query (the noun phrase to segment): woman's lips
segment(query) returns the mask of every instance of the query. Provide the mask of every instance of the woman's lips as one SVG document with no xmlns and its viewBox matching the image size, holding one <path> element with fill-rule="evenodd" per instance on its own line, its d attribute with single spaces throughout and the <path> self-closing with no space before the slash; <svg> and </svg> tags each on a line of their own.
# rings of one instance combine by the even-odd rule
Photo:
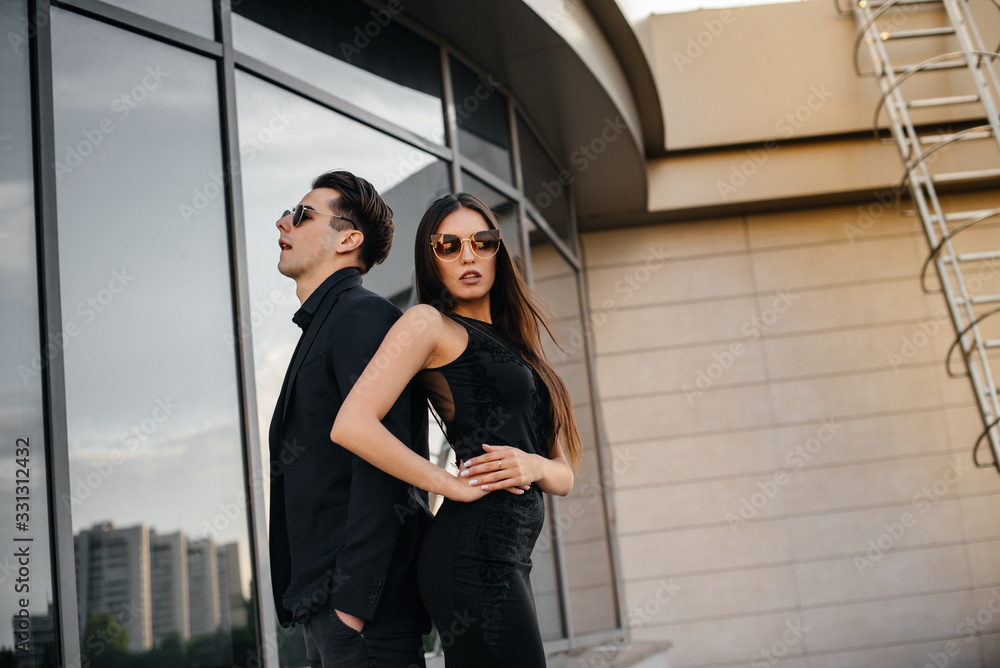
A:
<svg viewBox="0 0 1000 668">
<path fill-rule="evenodd" d="M 466 285 L 470 285 L 478 283 L 482 277 L 478 272 L 474 271 L 466 271 L 459 279 L 459 281 Z"/>
</svg>

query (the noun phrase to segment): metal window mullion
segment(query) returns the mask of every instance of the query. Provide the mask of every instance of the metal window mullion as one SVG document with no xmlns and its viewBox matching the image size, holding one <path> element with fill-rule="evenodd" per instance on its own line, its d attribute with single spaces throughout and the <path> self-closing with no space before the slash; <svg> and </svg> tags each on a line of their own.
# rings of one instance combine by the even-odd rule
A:
<svg viewBox="0 0 1000 668">
<path fill-rule="evenodd" d="M 249 545 L 256 609 L 254 619 L 257 625 L 257 651 L 265 668 L 277 668 L 279 661 L 277 650 L 276 615 L 272 602 L 268 536 L 263 490 L 264 468 L 262 459 L 256 396 L 255 369 L 253 352 L 250 295 L 241 171 L 231 0 L 214 0 L 217 33 L 222 43 L 222 59 L 218 62 L 220 111 L 224 167 L 227 177 L 224 181 L 230 258 L 232 295 L 235 317 L 234 350 L 240 396 L 241 427 L 244 459 L 244 488 L 248 514 Z"/>
<path fill-rule="evenodd" d="M 574 637 L 570 596 L 569 595 L 569 585 L 562 531 L 558 520 L 560 501 L 559 496 L 549 495 L 549 518 L 551 529 L 554 564 L 558 586 L 558 598 L 560 603 L 561 623 L 563 631 L 563 638 L 567 640 L 569 649 L 574 648 Z"/>
<path fill-rule="evenodd" d="M 580 262 L 578 257 L 554 231 L 543 216 L 531 202 L 525 199 L 525 206 L 528 213 L 532 220 L 538 228 L 544 235 L 549 243 L 553 245 L 564 259 L 576 270 L 581 270 Z"/>
<path fill-rule="evenodd" d="M 281 88 L 298 97 L 309 101 L 364 125 L 372 129 L 445 160 L 451 157 L 448 149 L 391 122 L 323 89 L 272 66 L 244 53 L 234 52 L 234 62 L 236 67 L 258 78 Z"/>
<path fill-rule="evenodd" d="M 452 84 L 448 50 L 440 46 L 439 51 L 442 85 L 442 97 L 445 116 L 445 124 L 447 144 L 451 151 L 450 166 L 453 192 L 459 192 L 463 189 L 461 172 L 462 160 L 458 145 L 458 136 L 457 115 Z"/>
<path fill-rule="evenodd" d="M 603 419 L 600 409 L 602 405 L 596 382 L 596 355 L 591 344 L 590 309 L 587 297 L 589 288 L 584 270 L 576 273 L 579 307 L 582 321 L 584 358 L 590 401 L 591 424 L 594 430 L 595 448 L 605 524 L 606 540 L 612 575 L 612 582 L 616 607 L 615 618 L 619 629 L 624 629 L 625 620 L 624 615 L 625 606 L 624 583 L 621 574 L 621 554 L 617 539 L 617 529 L 613 471 L 611 460 L 610 443 L 606 436 Z"/>
<path fill-rule="evenodd" d="M 63 349 L 57 214 L 57 179 L 55 165 L 55 134 L 51 8 L 49 0 L 28 0 L 29 19 L 34 21 L 36 34 L 30 41 L 31 55 L 32 115 L 39 292 L 41 303 L 40 343 L 42 354 L 42 382 L 48 470 L 48 495 L 54 586 L 57 610 L 55 623 L 62 666 L 78 666 L 81 658 L 80 626 L 76 586 L 75 559 L 71 506 L 59 499 L 69 499 L 71 495 L 65 374 Z"/>
<path fill-rule="evenodd" d="M 221 57 L 222 47 L 216 42 L 205 37 L 99 0 L 52 0 L 52 6 L 63 8 L 93 19 L 175 46 L 211 57 Z"/>
</svg>

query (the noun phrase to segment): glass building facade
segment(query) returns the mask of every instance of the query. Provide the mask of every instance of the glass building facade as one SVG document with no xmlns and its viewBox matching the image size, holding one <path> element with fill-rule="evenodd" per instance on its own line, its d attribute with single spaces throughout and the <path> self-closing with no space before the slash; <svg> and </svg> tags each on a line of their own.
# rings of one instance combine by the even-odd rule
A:
<svg viewBox="0 0 1000 668">
<path fill-rule="evenodd" d="M 549 499 L 547 525 L 536 547 L 532 579 L 543 636 L 551 653 L 611 638 L 621 631 L 622 613 L 601 450 L 573 209 L 566 187 L 552 193 L 537 184 L 559 183 L 560 167 L 515 98 L 517 94 L 428 30 L 395 13 L 357 1 L 335 3 L 189 0 L 167 3 L 138 0 L 59 2 L 0 0 L 2 102 L 0 270 L 1 451 L 0 524 L 0 618 L 0 658 L 18 666 L 305 666 L 300 634 L 276 626 L 270 601 L 267 548 L 267 426 L 296 340 L 294 283 L 277 273 L 276 218 L 307 191 L 312 177 L 338 167 L 369 179 L 395 211 L 396 237 L 390 258 L 365 277 L 365 284 L 404 308 L 412 302 L 412 249 L 417 222 L 429 204 L 447 192 L 469 191 L 489 203 L 533 287 L 551 306 L 557 340 L 547 350 L 572 392 L 587 462 L 570 497 Z"/>
</svg>

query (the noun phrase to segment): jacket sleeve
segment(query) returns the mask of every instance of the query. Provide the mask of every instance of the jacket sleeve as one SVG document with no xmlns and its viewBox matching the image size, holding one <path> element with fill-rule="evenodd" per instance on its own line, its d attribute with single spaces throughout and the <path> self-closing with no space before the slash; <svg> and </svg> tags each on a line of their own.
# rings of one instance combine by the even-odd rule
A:
<svg viewBox="0 0 1000 668">
<path fill-rule="evenodd" d="M 369 620 L 373 620 L 388 577 L 389 566 L 399 541 L 404 521 L 411 513 L 407 512 L 408 485 L 376 468 L 358 456 L 350 454 L 351 472 L 350 494 L 344 544 L 337 556 L 338 587 L 330 596 L 335 609 Z M 345 398 L 375 353 L 390 328 L 400 316 L 399 310 L 383 298 L 365 297 L 337 314 L 336 332 L 332 340 L 334 373 L 341 392 Z M 410 420 L 409 390 L 405 390 L 382 421 L 383 425 L 408 447 L 412 447 L 409 430 Z"/>
</svg>

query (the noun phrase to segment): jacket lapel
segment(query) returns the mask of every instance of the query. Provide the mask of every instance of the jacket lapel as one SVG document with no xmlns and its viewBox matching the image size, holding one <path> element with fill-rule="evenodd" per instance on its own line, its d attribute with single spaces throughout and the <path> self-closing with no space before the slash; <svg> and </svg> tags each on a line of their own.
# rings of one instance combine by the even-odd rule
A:
<svg viewBox="0 0 1000 668">
<path fill-rule="evenodd" d="M 287 411 L 291 389 L 294 385 L 295 377 L 302 362 L 306 357 L 318 333 L 322 329 L 324 322 L 331 312 L 341 293 L 350 288 L 361 284 L 360 274 L 350 273 L 331 287 L 320 303 L 306 332 L 301 336 L 285 379 L 279 398 L 279 402 L 281 406 L 281 421 L 277 426 L 277 436 L 280 440 L 281 428 Z"/>
</svg>

